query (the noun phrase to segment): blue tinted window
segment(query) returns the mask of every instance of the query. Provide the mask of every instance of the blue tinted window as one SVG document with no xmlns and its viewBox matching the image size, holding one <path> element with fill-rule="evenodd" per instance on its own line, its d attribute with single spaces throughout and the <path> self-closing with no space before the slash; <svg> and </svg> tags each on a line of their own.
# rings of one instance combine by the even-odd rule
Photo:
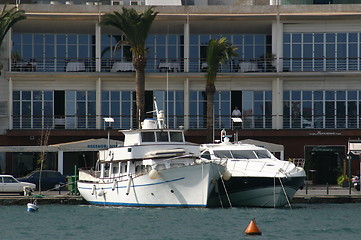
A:
<svg viewBox="0 0 361 240">
<path fill-rule="evenodd" d="M 284 43 L 290 43 L 290 35 L 291 34 L 287 33 L 283 35 L 283 39 Z"/>
<path fill-rule="evenodd" d="M 102 91 L 102 100 L 109 100 L 109 92 L 107 91 Z"/>
<path fill-rule="evenodd" d="M 292 42 L 295 43 L 300 43 L 302 38 L 301 39 L 301 34 L 297 34 L 295 33 L 293 34 L 292 35 Z"/>
<path fill-rule="evenodd" d="M 325 94 L 325 99 L 328 100 L 334 100 L 335 98 L 334 93 L 336 92 L 332 91 L 326 91 Z"/>
<path fill-rule="evenodd" d="M 324 41 L 324 35 L 325 34 L 321 33 L 316 34 L 318 33 L 314 34 L 314 42 L 317 43 L 323 43 Z"/>
<path fill-rule="evenodd" d="M 31 91 L 22 91 L 22 100 L 31 100 Z"/>
<path fill-rule="evenodd" d="M 313 41 L 313 34 L 309 33 L 308 34 L 304 34 L 303 37 L 303 42 L 306 43 L 312 43 Z"/>
<path fill-rule="evenodd" d="M 314 94 L 314 99 L 317 100 L 323 100 L 323 92 L 321 91 L 315 91 Z"/>
<path fill-rule="evenodd" d="M 312 100 L 312 91 L 303 91 L 303 100 Z"/>
<path fill-rule="evenodd" d="M 301 100 L 301 91 L 292 91 L 292 100 Z"/>
<path fill-rule="evenodd" d="M 13 99 L 16 100 L 20 100 L 20 91 L 13 91 Z"/>
<path fill-rule="evenodd" d="M 348 91 L 347 94 L 348 95 L 347 98 L 349 100 L 357 100 L 357 91 Z"/>
<path fill-rule="evenodd" d="M 346 92 L 344 91 L 338 91 L 336 92 L 337 100 L 346 100 Z"/>
</svg>

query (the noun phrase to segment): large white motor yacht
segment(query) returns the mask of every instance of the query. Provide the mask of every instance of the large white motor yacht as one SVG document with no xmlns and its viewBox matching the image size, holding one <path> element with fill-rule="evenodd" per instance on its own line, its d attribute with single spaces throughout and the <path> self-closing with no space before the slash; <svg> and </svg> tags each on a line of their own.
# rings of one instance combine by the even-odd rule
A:
<svg viewBox="0 0 361 240">
<path fill-rule="evenodd" d="M 209 205 L 213 207 L 225 206 L 242 207 L 248 206 L 257 207 L 280 207 L 290 203 L 290 201 L 294 196 L 298 189 L 302 188 L 306 175 L 303 168 L 295 165 L 293 162 L 279 160 L 267 149 L 250 144 L 242 144 L 241 142 L 233 143 L 229 141 L 229 138 L 225 137 L 220 143 L 210 144 L 203 144 L 201 147 L 201 158 L 205 160 L 226 162 L 227 169 L 231 174 L 231 178 L 227 181 L 220 180 L 211 197 Z"/>
<path fill-rule="evenodd" d="M 199 157 L 200 151 L 199 145 L 186 142 L 183 130 L 179 129 L 175 130 L 165 129 L 163 113 L 156 109 L 158 120 L 148 119 L 144 120 L 142 129 L 120 131 L 125 135 L 124 146 L 99 151 L 99 158 L 95 170 L 79 170 L 78 190 L 83 198 L 92 204 L 104 205 L 147 207 L 207 207 L 208 199 L 218 180 L 225 170 L 225 166 L 207 161 L 200 161 Z"/>
</svg>

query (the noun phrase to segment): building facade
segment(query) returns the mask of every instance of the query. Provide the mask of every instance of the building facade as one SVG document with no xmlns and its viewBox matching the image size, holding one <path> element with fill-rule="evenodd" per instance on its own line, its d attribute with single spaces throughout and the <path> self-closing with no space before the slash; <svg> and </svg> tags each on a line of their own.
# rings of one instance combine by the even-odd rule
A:
<svg viewBox="0 0 361 240">
<path fill-rule="evenodd" d="M 27 19 L 16 24 L 9 33 L 0 49 L 0 59 L 2 66 L 0 81 L 0 137 L 2 146 L 38 145 L 44 129 L 50 130 L 49 143 L 54 144 L 107 136 L 105 117 L 114 118 L 111 134 L 113 139 L 123 139 L 116 129 L 135 128 L 135 75 L 129 46 L 123 44 L 114 52 L 115 43 L 125 38 L 117 29 L 98 25 L 103 14 L 119 11 L 124 7 L 132 7 L 141 12 L 151 5 L 156 5 L 155 10 L 159 12 L 147 40 L 149 52 L 146 70 L 146 111 L 153 110 L 152 98 L 156 97 L 159 108 L 165 111 L 167 125 L 172 128 L 184 127 L 189 141 L 203 143 L 206 135 L 205 62 L 208 41 L 213 38 L 226 37 L 237 49 L 238 56 L 221 65 L 217 76 L 215 97 L 214 138 L 218 139 L 222 128 L 234 134 L 231 112 L 236 105 L 241 109 L 243 124 L 238 136 L 239 140 L 250 138 L 284 145 L 286 158 L 305 158 L 307 170 L 316 170 L 319 183 L 334 182 L 338 175 L 346 171 L 356 174 L 358 170 L 346 167 L 348 139 L 359 139 L 361 120 L 361 33 L 361 1 L 339 1 L 245 0 L 223 1 L 201 0 L 167 1 L 80 1 L 18 2 L 18 8 L 26 11 Z M 13 153 L 0 153 L 1 171 L 11 173 L 22 160 Z"/>
</svg>

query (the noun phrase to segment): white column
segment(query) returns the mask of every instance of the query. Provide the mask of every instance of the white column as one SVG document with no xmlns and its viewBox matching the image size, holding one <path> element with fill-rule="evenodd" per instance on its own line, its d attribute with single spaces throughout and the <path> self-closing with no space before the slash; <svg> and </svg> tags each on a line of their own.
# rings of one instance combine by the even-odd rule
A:
<svg viewBox="0 0 361 240">
<path fill-rule="evenodd" d="M 102 124 L 101 107 L 101 94 L 102 90 L 101 83 L 101 78 L 99 77 L 96 82 L 96 117 L 96 129 L 100 129 L 102 128 Z"/>
<path fill-rule="evenodd" d="M 96 71 L 99 72 L 101 71 L 101 28 L 99 23 L 98 22 L 95 26 L 95 40 L 96 44 L 95 48 L 96 60 Z"/>
<path fill-rule="evenodd" d="M 190 39 L 190 33 L 189 20 L 187 15 L 187 19 L 185 24 L 184 25 L 184 72 L 189 72 L 189 55 Z"/>
<path fill-rule="evenodd" d="M 187 77 L 184 82 L 184 129 L 189 129 L 189 112 L 190 114 L 189 107 L 189 90 L 190 86 L 189 80 Z"/>
<path fill-rule="evenodd" d="M 59 149 L 58 154 L 58 171 L 63 174 L 64 172 L 63 173 L 64 169 L 64 162 L 63 155 L 63 151 L 60 151 Z"/>
<path fill-rule="evenodd" d="M 13 82 L 11 77 L 9 78 L 8 91 L 8 122 L 10 131 L 12 128 L 13 130 L 13 117 L 12 113 L 13 107 Z"/>
<path fill-rule="evenodd" d="M 280 17 L 281 16 L 277 15 L 276 20 L 277 21 L 272 24 L 272 52 L 275 56 L 275 63 L 277 70 L 277 72 L 282 72 L 283 68 L 283 25 L 280 21 Z"/>
<path fill-rule="evenodd" d="M 283 80 L 279 78 L 276 78 L 276 79 L 272 81 L 272 128 L 278 130 L 283 128 Z"/>
</svg>

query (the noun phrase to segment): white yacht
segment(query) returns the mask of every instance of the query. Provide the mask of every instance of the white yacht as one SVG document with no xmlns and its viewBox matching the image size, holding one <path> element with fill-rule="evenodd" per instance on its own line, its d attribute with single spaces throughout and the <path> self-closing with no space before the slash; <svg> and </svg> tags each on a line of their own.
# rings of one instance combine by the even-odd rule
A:
<svg viewBox="0 0 361 240">
<path fill-rule="evenodd" d="M 104 205 L 147 207 L 207 207 L 208 199 L 218 180 L 226 167 L 209 161 L 202 162 L 199 158 L 200 150 L 199 146 L 185 141 L 183 130 L 173 130 L 165 129 L 162 111 L 157 112 L 158 120 L 146 119 L 143 123 L 142 129 L 120 131 L 125 135 L 124 146 L 99 151 L 99 158 L 95 170 L 79 170 L 78 189 L 83 198 L 92 204 Z"/>
<path fill-rule="evenodd" d="M 264 148 L 249 144 L 235 143 L 231 143 L 226 136 L 221 143 L 209 144 L 203 144 L 201 147 L 201 158 L 213 161 L 226 161 L 227 170 L 230 172 L 232 177 L 227 181 L 219 181 L 217 186 L 210 199 L 209 205 L 213 207 L 224 206 L 243 207 L 247 206 L 256 207 L 280 207 L 290 203 L 290 201 L 294 196 L 298 189 L 302 188 L 306 175 L 304 169 L 289 161 L 283 161 L 276 158 L 271 152 Z"/>
</svg>

